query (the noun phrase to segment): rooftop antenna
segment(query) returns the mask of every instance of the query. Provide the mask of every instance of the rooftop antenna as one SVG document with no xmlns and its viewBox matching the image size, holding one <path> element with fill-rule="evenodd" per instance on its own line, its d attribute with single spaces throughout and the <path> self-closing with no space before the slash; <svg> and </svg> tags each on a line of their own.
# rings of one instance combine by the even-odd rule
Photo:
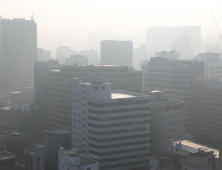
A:
<svg viewBox="0 0 222 170">
<path fill-rule="evenodd" d="M 34 20 L 34 11 L 32 17 L 31 15 L 31 20 L 35 21 Z"/>
</svg>

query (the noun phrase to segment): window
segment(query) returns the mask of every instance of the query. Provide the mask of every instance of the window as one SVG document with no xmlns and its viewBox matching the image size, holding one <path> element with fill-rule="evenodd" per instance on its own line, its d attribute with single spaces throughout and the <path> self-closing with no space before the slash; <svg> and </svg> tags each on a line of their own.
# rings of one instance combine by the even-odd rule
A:
<svg viewBox="0 0 222 170">
<path fill-rule="evenodd" d="M 94 90 L 98 90 L 98 87 L 94 87 Z"/>
</svg>

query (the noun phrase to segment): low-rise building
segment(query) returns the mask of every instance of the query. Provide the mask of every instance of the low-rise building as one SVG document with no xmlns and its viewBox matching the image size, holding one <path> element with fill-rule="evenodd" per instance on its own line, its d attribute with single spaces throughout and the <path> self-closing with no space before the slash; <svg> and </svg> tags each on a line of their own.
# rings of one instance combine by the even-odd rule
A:
<svg viewBox="0 0 222 170">
<path fill-rule="evenodd" d="M 82 65 L 88 65 L 88 58 L 82 55 L 70 55 L 70 57 L 69 58 L 65 58 L 65 63 L 68 64 L 75 65 L 73 64 Z"/>
<path fill-rule="evenodd" d="M 57 154 L 60 147 L 62 147 L 65 149 L 71 148 L 70 147 L 70 130 L 68 127 L 64 127 L 64 128 L 53 129 L 47 130 L 44 131 L 44 143 L 45 161 L 56 170 L 58 169 L 58 158 Z"/>
<path fill-rule="evenodd" d="M 84 150 L 82 150 L 66 149 L 66 150 L 62 147 L 61 147 L 58 152 L 58 157 L 59 161 L 58 166 L 58 170 L 94 170 L 99 170 L 99 164 L 97 161 L 93 160 L 93 158 L 86 154 Z"/>
<path fill-rule="evenodd" d="M 155 57 L 166 58 L 174 60 L 179 60 L 180 58 L 180 53 L 175 51 L 176 50 L 173 50 L 169 52 L 165 51 L 159 52 L 155 52 Z"/>
<path fill-rule="evenodd" d="M 159 155 L 163 154 L 168 153 L 168 145 L 170 144 L 171 140 L 183 140 L 184 138 L 185 131 L 184 126 L 184 121 L 183 123 L 185 110 L 184 107 L 184 101 L 177 99 L 170 98 L 166 97 L 166 92 L 164 91 L 152 91 L 150 92 L 151 98 L 151 104 L 150 102 L 151 110 L 151 147 L 151 153 L 154 153 Z"/>
<path fill-rule="evenodd" d="M 44 170 L 44 146 L 39 144 L 34 145 L 34 148 L 25 149 L 24 152 L 24 159 L 26 170 Z"/>
<path fill-rule="evenodd" d="M 187 140 L 184 140 L 180 141 L 172 141 L 169 145 L 169 147 L 168 154 L 159 156 L 152 155 L 150 161 L 151 159 L 150 166 L 150 170 L 157 170 L 155 169 L 162 170 L 221 170 L 222 168 L 222 154 L 221 150 L 212 148 L 204 145 L 193 142 Z"/>
<path fill-rule="evenodd" d="M 19 166 L 19 165 L 15 163 L 16 156 L 14 156 L 11 152 L 5 151 L 4 152 L 0 152 L 0 169 L 3 170 L 23 170 L 23 168 Z"/>
</svg>

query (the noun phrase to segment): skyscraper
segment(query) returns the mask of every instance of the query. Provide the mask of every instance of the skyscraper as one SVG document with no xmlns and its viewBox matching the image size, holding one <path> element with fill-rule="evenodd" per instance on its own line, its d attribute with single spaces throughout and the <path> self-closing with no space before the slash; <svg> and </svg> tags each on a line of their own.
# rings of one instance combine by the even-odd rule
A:
<svg viewBox="0 0 222 170">
<path fill-rule="evenodd" d="M 105 41 L 101 41 L 101 64 L 112 65 L 113 65 L 132 66 L 133 58 L 133 42 L 131 41 L 121 41 L 107 40 L 103 40 Z"/>
<path fill-rule="evenodd" d="M 1 62 L 0 69 L 1 67 L 0 74 L 0 91 L 19 91 L 23 90 L 27 87 L 29 87 L 34 84 L 34 70 L 33 66 L 35 61 L 37 58 L 37 25 L 34 20 L 16 19 L 8 20 L 10 19 L 2 19 L 0 22 L 0 64 Z"/>
</svg>

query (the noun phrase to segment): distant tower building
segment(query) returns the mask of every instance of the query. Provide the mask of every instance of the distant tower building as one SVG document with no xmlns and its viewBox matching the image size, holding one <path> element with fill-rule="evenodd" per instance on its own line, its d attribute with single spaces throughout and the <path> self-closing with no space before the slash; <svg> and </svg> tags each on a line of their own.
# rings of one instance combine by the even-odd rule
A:
<svg viewBox="0 0 222 170">
<path fill-rule="evenodd" d="M 179 60 L 180 58 L 180 53 L 175 51 L 176 50 L 173 50 L 169 52 L 164 51 L 160 52 L 155 52 L 155 57 L 166 58 L 175 60 Z"/>
<path fill-rule="evenodd" d="M 38 48 L 38 59 L 37 60 L 41 62 L 42 61 L 48 61 L 50 58 L 50 51 L 46 51 L 40 48 Z"/>
<path fill-rule="evenodd" d="M 34 72 L 33 65 L 37 58 L 37 25 L 34 20 L 16 19 L 11 20 L 7 19 L 2 19 L 0 22 L 0 91 L 19 91 L 23 90 L 27 87 L 29 87 L 34 84 Z"/>
<path fill-rule="evenodd" d="M 91 77 L 91 82 L 84 82 L 79 79 L 72 79 L 70 89 L 70 118 L 71 122 L 70 126 L 72 130 L 72 142 L 73 148 L 86 150 L 86 152 L 98 160 L 100 164 L 100 169 L 104 170 L 113 169 L 118 169 L 125 170 L 133 168 L 135 169 L 146 168 L 149 166 L 150 148 L 150 96 L 148 96 L 141 94 L 117 90 L 112 90 L 111 84 L 107 82 L 106 77 L 95 75 Z"/>
<path fill-rule="evenodd" d="M 133 42 L 131 41 L 121 41 L 107 40 L 103 40 L 105 41 L 101 41 L 101 64 L 108 65 L 117 65 L 128 66 L 132 66 L 133 58 Z"/>
<path fill-rule="evenodd" d="M 162 91 L 152 91 L 151 93 L 150 91 L 151 99 L 151 148 L 151 152 L 159 155 L 162 154 L 168 153 L 168 146 L 171 142 L 171 140 L 175 141 L 184 139 L 185 132 L 184 125 L 184 114 L 185 110 L 184 107 L 184 103 L 182 100 L 171 98 L 166 97 L 166 92 Z"/>
<path fill-rule="evenodd" d="M 57 48 L 56 51 L 56 58 L 60 63 L 64 64 L 65 62 L 65 58 L 71 57 L 69 56 L 72 55 L 76 55 L 77 53 L 77 52 L 69 48 L 69 46 L 59 46 L 58 50 Z"/>
<path fill-rule="evenodd" d="M 65 63 L 67 64 L 74 65 L 72 64 L 83 65 L 88 65 L 88 58 L 84 56 L 80 55 L 70 55 L 70 57 L 69 58 L 65 58 Z"/>
<path fill-rule="evenodd" d="M 35 102 L 36 106 L 40 106 L 43 107 L 48 108 L 48 71 L 51 70 L 57 70 L 61 68 L 63 66 L 59 64 L 59 61 L 50 61 L 44 62 L 44 61 L 42 62 L 35 62 L 34 67 L 34 78 L 35 98 Z"/>
</svg>

